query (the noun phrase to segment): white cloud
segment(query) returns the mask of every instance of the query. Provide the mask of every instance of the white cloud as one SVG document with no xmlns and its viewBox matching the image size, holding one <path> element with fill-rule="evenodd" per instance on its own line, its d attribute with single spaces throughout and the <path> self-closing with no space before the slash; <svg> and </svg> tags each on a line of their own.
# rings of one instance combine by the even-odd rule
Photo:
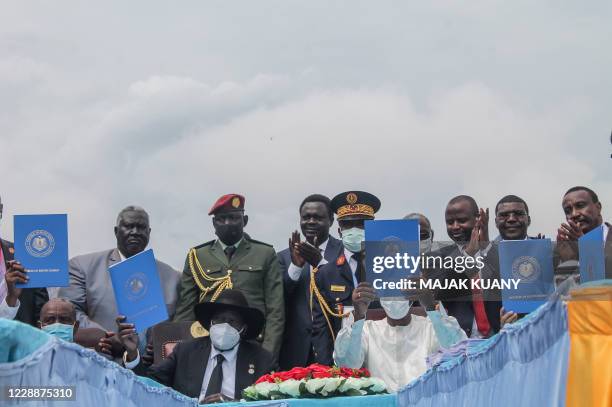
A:
<svg viewBox="0 0 612 407">
<path fill-rule="evenodd" d="M 523 14 L 520 7 L 504 6 L 506 17 L 496 7 L 420 6 L 416 9 L 366 5 L 331 8 L 314 5 L 290 8 L 277 4 L 286 14 L 264 13 L 244 4 L 234 13 L 196 2 L 170 11 L 151 4 L 148 19 L 113 17 L 119 6 L 96 6 L 97 19 L 86 18 L 91 11 L 75 7 L 69 20 L 59 6 L 31 16 L 18 5 L 8 10 L 0 30 L 0 106 L 6 114 L 0 116 L 0 174 L 5 213 L 69 212 L 72 255 L 112 246 L 115 214 L 128 203 L 142 205 L 151 212 L 154 245 L 159 257 L 179 268 L 189 247 L 215 237 L 206 211 L 219 195 L 230 192 L 245 193 L 250 221 L 247 232 L 282 249 L 297 223 L 297 205 L 305 195 L 318 191 L 332 196 L 353 187 L 370 191 L 382 198 L 381 218 L 395 218 L 417 210 L 431 217 L 438 238 L 445 238 L 443 211 L 448 199 L 463 192 L 474 196 L 481 205 L 492 208 L 499 197 L 512 192 L 526 199 L 532 212 L 532 232 L 553 235 L 563 217 L 559 202 L 565 189 L 576 184 L 590 185 L 601 195 L 606 215 L 612 199 L 612 182 L 609 171 L 609 135 L 610 78 L 600 74 L 612 69 L 612 60 L 599 40 L 612 32 L 600 10 L 580 13 L 580 21 L 569 32 L 563 29 L 574 13 L 563 9 L 542 20 L 550 9 L 536 6 L 515 30 L 511 19 Z M 12 219 L 4 216 L 1 235 L 12 236 Z"/>
</svg>

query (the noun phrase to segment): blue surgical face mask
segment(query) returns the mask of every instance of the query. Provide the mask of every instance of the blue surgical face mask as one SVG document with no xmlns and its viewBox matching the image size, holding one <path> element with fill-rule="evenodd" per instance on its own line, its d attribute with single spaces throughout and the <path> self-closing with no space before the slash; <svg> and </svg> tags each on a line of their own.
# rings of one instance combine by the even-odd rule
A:
<svg viewBox="0 0 612 407">
<path fill-rule="evenodd" d="M 68 342 L 73 342 L 73 338 L 74 326 L 72 325 L 58 323 L 42 326 L 42 330 L 51 335 L 53 335 Z"/>
<path fill-rule="evenodd" d="M 365 233 L 364 229 L 354 227 L 349 229 L 343 230 L 341 231 L 342 235 L 342 241 L 345 248 L 350 251 L 354 253 L 360 252 L 362 249 L 362 243 L 365 239 Z"/>
</svg>

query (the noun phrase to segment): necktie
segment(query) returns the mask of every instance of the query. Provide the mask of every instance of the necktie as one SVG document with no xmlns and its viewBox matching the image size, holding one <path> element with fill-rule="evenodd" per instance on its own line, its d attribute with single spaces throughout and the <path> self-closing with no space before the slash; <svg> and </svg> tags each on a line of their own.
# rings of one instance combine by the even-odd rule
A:
<svg viewBox="0 0 612 407">
<path fill-rule="evenodd" d="M 232 257 L 236 250 L 236 247 L 234 246 L 227 246 L 224 250 L 225 253 L 229 261 Z"/>
<path fill-rule="evenodd" d="M 3 303 L 5 299 L 8 292 L 8 288 L 5 281 L 6 267 L 3 253 L 1 245 L 0 247 L 0 303 Z"/>
<path fill-rule="evenodd" d="M 490 331 L 490 325 L 485 311 L 483 298 L 481 289 L 476 287 L 472 289 L 472 295 L 474 315 L 475 317 L 478 330 L 483 337 L 487 337 Z M 479 277 L 475 275 L 474 279 L 478 279 Z"/>
<path fill-rule="evenodd" d="M 358 284 L 365 280 L 365 269 L 363 263 L 363 252 L 353 253 L 353 257 L 357 262 L 357 267 L 355 273 Z"/>
<path fill-rule="evenodd" d="M 223 378 L 222 364 L 225 359 L 222 354 L 218 354 L 215 358 L 216 358 L 217 362 L 212 372 L 208 385 L 205 396 L 207 397 L 213 394 L 221 393 Z"/>
</svg>

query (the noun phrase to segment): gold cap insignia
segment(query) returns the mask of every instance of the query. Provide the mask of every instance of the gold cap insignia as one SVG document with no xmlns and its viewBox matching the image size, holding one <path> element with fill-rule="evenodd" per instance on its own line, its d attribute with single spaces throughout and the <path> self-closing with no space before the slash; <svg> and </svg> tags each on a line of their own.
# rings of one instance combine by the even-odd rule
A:
<svg viewBox="0 0 612 407">
<path fill-rule="evenodd" d="M 195 338 L 207 336 L 209 335 L 208 331 L 204 328 L 201 325 L 198 321 L 196 321 L 191 325 L 190 330 L 191 335 Z"/>
<path fill-rule="evenodd" d="M 231 203 L 234 208 L 238 208 L 240 205 L 240 198 L 236 197 L 235 196 L 232 200 L 232 203 Z"/>
<path fill-rule="evenodd" d="M 348 194 L 347 195 L 346 199 L 349 204 L 351 204 L 351 205 L 356 203 L 358 198 L 357 199 L 357 195 L 354 193 L 352 192 Z"/>
</svg>

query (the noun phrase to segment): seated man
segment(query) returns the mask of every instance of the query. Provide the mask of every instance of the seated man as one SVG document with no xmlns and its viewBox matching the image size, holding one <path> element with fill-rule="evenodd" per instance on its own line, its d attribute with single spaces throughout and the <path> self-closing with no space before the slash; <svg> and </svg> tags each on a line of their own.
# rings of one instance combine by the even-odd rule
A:
<svg viewBox="0 0 612 407">
<path fill-rule="evenodd" d="M 73 304 L 68 300 L 61 298 L 52 298 L 41 308 L 39 326 L 43 331 L 69 342 L 74 342 L 79 325 L 76 316 L 76 310 Z"/>
<path fill-rule="evenodd" d="M 365 319 L 367 308 L 376 296 L 375 290 L 370 283 L 362 282 L 354 290 L 352 296 L 354 322 L 344 327 L 339 333 L 335 342 L 334 357 L 337 366 L 355 368 L 366 367 L 373 376 L 384 380 L 389 391 L 396 391 L 426 371 L 426 357 L 442 347 L 448 347 L 468 337 L 454 318 L 447 316 L 444 310 L 439 311 L 435 309 L 433 294 L 427 290 L 412 291 L 408 299 L 381 299 L 380 302 L 388 318 L 376 321 Z M 409 312 L 413 299 L 418 299 L 427 312 L 428 318 L 410 314 Z"/>
<path fill-rule="evenodd" d="M 199 398 L 200 402 L 209 403 L 240 399 L 242 390 L 251 385 L 261 376 L 272 370 L 272 355 L 253 340 L 261 333 L 264 323 L 264 316 L 262 312 L 249 306 L 243 293 L 239 290 L 227 289 L 222 292 L 215 302 L 204 302 L 195 306 L 195 315 L 200 324 L 210 332 L 210 336 L 197 338 L 178 343 L 168 358 L 150 367 L 146 373 L 149 377 L 190 397 Z M 140 361 L 138 349 L 138 338 L 133 324 L 122 322 L 126 318 L 121 316 L 117 318 L 120 339 L 126 349 L 124 356 L 124 366 L 139 372 L 146 370 Z"/>
</svg>

